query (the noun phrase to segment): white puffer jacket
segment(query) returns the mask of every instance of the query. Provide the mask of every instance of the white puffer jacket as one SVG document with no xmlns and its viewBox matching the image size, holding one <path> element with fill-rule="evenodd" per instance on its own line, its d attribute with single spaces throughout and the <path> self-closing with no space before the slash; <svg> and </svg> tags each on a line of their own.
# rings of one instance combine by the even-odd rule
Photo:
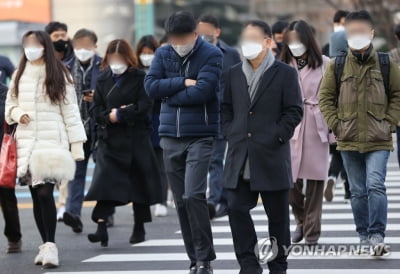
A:
<svg viewBox="0 0 400 274">
<path fill-rule="evenodd" d="M 28 61 L 26 67 L 19 82 L 19 94 L 17 99 L 13 94 L 14 81 L 15 73 L 11 82 L 6 101 L 5 115 L 7 124 L 12 124 L 19 123 L 16 130 L 17 149 L 18 165 L 17 176 L 21 177 L 27 174 L 28 168 L 34 180 L 52 179 L 61 180 L 70 180 L 74 178 L 75 168 L 76 167 L 75 160 L 80 160 L 84 157 L 82 148 L 83 144 L 86 140 L 86 136 L 77 104 L 76 92 L 72 84 L 67 85 L 65 102 L 56 105 L 51 103 L 49 98 L 45 94 L 44 88 L 45 74 L 45 65 L 33 65 Z M 25 114 L 29 115 L 31 120 L 29 124 L 20 124 L 20 119 Z"/>
</svg>

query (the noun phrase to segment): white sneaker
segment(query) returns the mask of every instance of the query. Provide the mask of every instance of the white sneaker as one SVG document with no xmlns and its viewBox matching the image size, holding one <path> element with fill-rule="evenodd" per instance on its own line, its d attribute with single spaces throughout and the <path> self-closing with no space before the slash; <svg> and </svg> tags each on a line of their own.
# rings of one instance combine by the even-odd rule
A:
<svg viewBox="0 0 400 274">
<path fill-rule="evenodd" d="M 155 206 L 154 215 L 157 217 L 166 217 L 168 215 L 168 211 L 166 206 L 162 204 L 156 204 Z"/>
<path fill-rule="evenodd" d="M 63 216 L 66 211 L 66 210 L 65 206 L 63 206 L 59 208 L 57 215 L 57 221 L 61 222 L 62 220 L 63 222 Z"/>
<path fill-rule="evenodd" d="M 42 265 L 43 260 L 44 246 L 46 245 L 42 244 L 44 245 L 39 246 L 39 252 L 35 258 L 34 260 L 34 264 L 37 265 Z"/>
<path fill-rule="evenodd" d="M 330 176 L 326 182 L 324 193 L 324 196 L 326 201 L 330 202 L 332 201 L 334 197 L 334 193 L 336 182 L 336 178 L 331 176 Z"/>
<path fill-rule="evenodd" d="M 44 244 L 43 253 L 43 259 L 42 264 L 44 268 L 54 268 L 59 266 L 58 250 L 55 244 L 55 243 L 48 242 Z"/>
</svg>

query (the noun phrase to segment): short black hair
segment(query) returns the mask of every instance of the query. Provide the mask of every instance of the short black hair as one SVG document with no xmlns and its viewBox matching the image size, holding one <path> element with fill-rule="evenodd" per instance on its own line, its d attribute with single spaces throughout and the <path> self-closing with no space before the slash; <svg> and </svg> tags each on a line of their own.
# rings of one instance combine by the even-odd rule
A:
<svg viewBox="0 0 400 274">
<path fill-rule="evenodd" d="M 82 38 L 87 37 L 95 44 L 96 44 L 98 40 L 97 36 L 94 31 L 92 31 L 88 29 L 83 28 L 79 30 L 74 34 L 73 40 L 81 39 Z"/>
<path fill-rule="evenodd" d="M 212 25 L 216 28 L 220 28 L 220 24 L 218 18 L 212 15 L 208 15 L 207 14 L 200 16 L 197 22 L 200 23 L 200 22 L 205 23 L 211 24 Z"/>
<path fill-rule="evenodd" d="M 340 23 L 340 22 L 342 18 L 346 18 L 349 13 L 348 11 L 343 10 L 340 10 L 336 11 L 333 18 L 333 22 L 336 23 Z"/>
<path fill-rule="evenodd" d="M 57 21 L 53 21 L 46 25 L 45 30 L 49 35 L 56 31 L 61 30 L 68 32 L 68 28 L 66 24 Z"/>
<path fill-rule="evenodd" d="M 373 25 L 373 21 L 371 16 L 369 12 L 365 10 L 362 10 L 358 11 L 350 12 L 346 17 L 346 23 L 348 23 L 354 21 L 364 21 L 368 23 L 372 26 Z"/>
<path fill-rule="evenodd" d="M 395 34 L 398 40 L 400 40 L 400 24 L 398 24 L 396 25 L 394 31 L 395 29 Z"/>
<path fill-rule="evenodd" d="M 192 13 L 191 13 L 187 11 L 178 11 L 171 15 L 167 20 L 165 26 L 165 28 L 167 35 L 182 35 L 191 33 L 195 32 L 195 30 L 197 26 L 196 21 Z"/>
<path fill-rule="evenodd" d="M 272 34 L 283 33 L 285 29 L 289 26 L 289 23 L 286 21 L 278 21 L 272 25 Z"/>
<path fill-rule="evenodd" d="M 269 37 L 272 37 L 272 34 L 270 26 L 265 22 L 261 20 L 250 20 L 245 23 L 244 27 L 246 27 L 250 25 L 252 26 L 259 27 L 263 32 L 263 33 Z"/>
</svg>

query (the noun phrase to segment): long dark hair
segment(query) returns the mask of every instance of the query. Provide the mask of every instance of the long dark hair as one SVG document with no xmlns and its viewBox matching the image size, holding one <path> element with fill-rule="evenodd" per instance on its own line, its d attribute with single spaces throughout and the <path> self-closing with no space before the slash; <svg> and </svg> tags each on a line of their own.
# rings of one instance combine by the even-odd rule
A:
<svg viewBox="0 0 400 274">
<path fill-rule="evenodd" d="M 159 42 L 156 40 L 154 36 L 150 35 L 144 35 L 139 41 L 136 47 L 136 55 L 138 60 L 138 64 L 139 68 L 144 68 L 144 67 L 139 57 L 145 47 L 146 47 L 154 51 L 154 53 L 159 46 L 160 46 Z"/>
<path fill-rule="evenodd" d="M 22 37 L 22 44 L 24 45 L 25 41 L 29 36 L 34 35 L 38 41 L 44 48 L 43 56 L 45 65 L 46 75 L 44 86 L 46 94 L 50 100 L 51 104 L 57 104 L 65 100 L 66 94 L 66 85 L 73 82 L 71 78 L 70 74 L 66 68 L 60 60 L 56 57 L 55 52 L 53 45 L 49 36 L 46 32 L 42 31 L 29 31 Z M 26 67 L 27 59 L 24 53 L 21 58 L 15 78 L 15 83 L 13 92 L 16 97 L 18 97 L 19 91 L 19 82 Z"/>
<path fill-rule="evenodd" d="M 138 64 L 137 59 L 134 53 L 132 48 L 126 40 L 122 39 L 118 39 L 111 41 L 108 45 L 105 55 L 102 62 L 101 69 L 104 70 L 109 67 L 108 62 L 108 58 L 110 54 L 118 53 L 119 54 L 124 58 L 124 60 L 128 66 L 128 69 L 138 68 Z"/>
<path fill-rule="evenodd" d="M 281 54 L 280 59 L 284 62 L 288 64 L 290 63 L 293 57 L 288 46 L 289 34 L 290 31 L 296 31 L 298 35 L 300 42 L 307 48 L 307 52 L 306 50 L 308 65 L 314 69 L 321 66 L 323 62 L 321 50 L 316 40 L 312 29 L 310 25 L 306 22 L 302 20 L 298 20 L 300 21 L 295 21 L 290 23 L 287 29 L 284 34 L 284 43 Z"/>
</svg>

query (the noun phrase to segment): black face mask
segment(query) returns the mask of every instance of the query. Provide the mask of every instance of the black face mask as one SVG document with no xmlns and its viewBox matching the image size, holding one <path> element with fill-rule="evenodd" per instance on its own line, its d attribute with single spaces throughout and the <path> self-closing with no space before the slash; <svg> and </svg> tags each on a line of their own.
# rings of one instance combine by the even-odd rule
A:
<svg viewBox="0 0 400 274">
<path fill-rule="evenodd" d="M 54 42 L 53 41 L 53 45 L 56 51 L 59 52 L 65 52 L 67 49 L 69 44 L 68 41 L 66 41 L 61 39 L 59 40 L 58 40 Z"/>
<path fill-rule="evenodd" d="M 279 51 L 281 51 L 283 47 L 283 42 L 277 42 L 276 45 L 277 43 L 277 47 Z"/>
</svg>

